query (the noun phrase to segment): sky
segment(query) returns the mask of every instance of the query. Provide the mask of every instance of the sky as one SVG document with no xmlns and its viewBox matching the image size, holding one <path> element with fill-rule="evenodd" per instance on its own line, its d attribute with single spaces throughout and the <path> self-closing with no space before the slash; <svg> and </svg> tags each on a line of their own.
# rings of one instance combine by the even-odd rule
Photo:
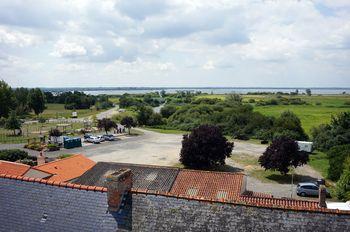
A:
<svg viewBox="0 0 350 232">
<path fill-rule="evenodd" d="M 177 0 L 49 0 L 0 0 L 0 78 L 14 87 L 181 87 L 350 87 L 350 0 Z"/>
</svg>

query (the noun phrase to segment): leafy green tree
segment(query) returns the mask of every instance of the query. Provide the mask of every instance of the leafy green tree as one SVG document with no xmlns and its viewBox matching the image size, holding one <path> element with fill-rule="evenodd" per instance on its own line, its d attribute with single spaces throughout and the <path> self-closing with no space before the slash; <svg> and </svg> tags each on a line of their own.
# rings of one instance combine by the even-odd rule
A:
<svg viewBox="0 0 350 232">
<path fill-rule="evenodd" d="M 261 166 L 265 168 L 265 170 L 278 170 L 281 174 L 286 175 L 289 171 L 289 167 L 297 167 L 306 164 L 309 159 L 308 153 L 299 150 L 298 143 L 294 140 L 286 137 L 282 137 L 272 141 L 272 143 L 266 150 L 263 155 L 259 157 L 259 162 Z"/>
<path fill-rule="evenodd" d="M 38 115 L 44 111 L 45 109 L 45 97 L 43 93 L 40 88 L 34 88 L 36 89 L 31 89 L 29 93 L 29 105 L 32 110 L 33 110 L 36 115 Z"/>
<path fill-rule="evenodd" d="M 279 136 L 275 136 L 280 135 L 290 137 L 291 139 L 300 140 L 307 140 L 308 136 L 307 135 L 302 127 L 300 119 L 292 112 L 290 111 L 284 111 L 280 116 L 280 117 L 275 120 L 274 127 L 274 131 L 276 135 L 274 135 L 275 138 Z"/>
<path fill-rule="evenodd" d="M 24 151 L 17 149 L 11 149 L 7 150 L 0 150 L 0 160 L 10 161 L 13 162 L 24 159 L 29 158 L 28 153 Z"/>
<path fill-rule="evenodd" d="M 327 153 L 327 154 L 329 161 L 328 178 L 334 181 L 337 181 L 340 177 L 341 176 L 344 169 L 344 163 L 350 156 L 350 144 L 346 144 L 348 145 L 341 145 L 332 147 Z"/>
<path fill-rule="evenodd" d="M 24 116 L 30 113 L 30 108 L 28 102 L 29 90 L 26 88 L 16 88 L 14 91 L 14 97 L 16 104 L 16 111 L 17 115 Z"/>
<path fill-rule="evenodd" d="M 115 122 L 108 118 L 104 118 L 100 120 L 98 120 L 97 125 L 97 126 L 100 130 L 104 129 L 107 135 L 108 133 L 108 131 L 113 128 L 116 128 L 117 126 Z"/>
<path fill-rule="evenodd" d="M 237 94 L 230 94 L 226 97 L 226 101 L 233 103 L 240 103 L 242 102 L 242 98 L 241 95 Z"/>
<path fill-rule="evenodd" d="M 0 117 L 4 117 L 7 118 L 11 110 L 14 109 L 15 101 L 14 102 L 13 92 L 11 88 L 5 81 L 1 80 L 0 81 Z"/>
<path fill-rule="evenodd" d="M 187 167 L 194 168 L 204 169 L 209 168 L 216 166 L 225 164 L 225 158 L 230 157 L 233 147 L 233 143 L 228 142 L 224 136 L 219 128 L 215 126 L 206 125 L 202 125 L 192 131 L 190 135 L 183 135 L 182 148 L 180 154 L 180 162 Z"/>
<path fill-rule="evenodd" d="M 15 111 L 11 111 L 11 112 L 7 120 L 6 119 L 5 128 L 9 130 L 13 130 L 14 134 L 15 136 L 16 134 L 16 129 L 21 129 L 21 124 L 22 124 L 20 120 L 18 118 Z"/>
<path fill-rule="evenodd" d="M 136 122 L 133 117 L 129 116 L 126 116 L 122 118 L 120 123 L 128 129 L 128 133 L 130 136 L 131 128 L 136 126 L 137 125 Z"/>
<path fill-rule="evenodd" d="M 312 128 L 311 132 L 313 139 L 314 145 L 318 150 L 325 151 L 329 150 L 331 147 L 339 145 L 350 144 L 350 111 L 346 111 L 348 112 L 343 112 L 331 117 L 331 121 L 330 124 L 324 124 L 317 127 Z"/>
<path fill-rule="evenodd" d="M 163 116 L 161 117 L 168 118 L 176 112 L 177 108 L 176 106 L 172 105 L 165 105 L 165 106 L 161 108 L 160 113 Z"/>
<path fill-rule="evenodd" d="M 344 201 L 349 201 L 350 199 L 350 157 L 348 157 L 345 163 L 343 172 L 338 181 L 335 188 L 335 194 L 338 199 Z"/>
<path fill-rule="evenodd" d="M 152 108 L 148 106 L 143 106 L 139 108 L 137 115 L 137 120 L 139 125 L 148 125 L 149 121 L 154 113 Z"/>
<path fill-rule="evenodd" d="M 309 89 L 306 89 L 306 94 L 309 96 L 313 95 L 311 93 L 311 89 L 307 88 Z"/>
<path fill-rule="evenodd" d="M 153 126 L 165 124 L 164 123 L 162 116 L 158 113 L 153 113 L 150 117 L 148 121 L 147 120 L 147 125 L 149 126 Z"/>
</svg>

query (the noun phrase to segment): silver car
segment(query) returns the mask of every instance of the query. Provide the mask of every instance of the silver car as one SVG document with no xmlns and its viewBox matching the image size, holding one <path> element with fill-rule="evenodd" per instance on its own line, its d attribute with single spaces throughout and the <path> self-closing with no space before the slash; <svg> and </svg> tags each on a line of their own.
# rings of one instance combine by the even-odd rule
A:
<svg viewBox="0 0 350 232">
<path fill-rule="evenodd" d="M 299 183 L 297 186 L 296 192 L 298 196 L 304 196 L 302 197 L 311 196 L 319 196 L 319 185 L 316 183 L 308 182 L 304 182 L 306 183 Z M 330 195 L 329 191 L 326 188 L 327 197 L 331 196 Z"/>
</svg>

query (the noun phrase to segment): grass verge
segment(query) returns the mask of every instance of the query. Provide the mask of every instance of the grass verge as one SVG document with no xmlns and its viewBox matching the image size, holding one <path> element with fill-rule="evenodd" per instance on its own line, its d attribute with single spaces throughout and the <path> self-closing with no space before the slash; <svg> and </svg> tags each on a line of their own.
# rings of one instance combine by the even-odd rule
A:
<svg viewBox="0 0 350 232">
<path fill-rule="evenodd" d="M 186 134 L 190 133 L 188 131 L 184 131 L 171 129 L 162 129 L 156 128 L 144 127 L 143 129 L 155 132 L 166 134 Z"/>
</svg>

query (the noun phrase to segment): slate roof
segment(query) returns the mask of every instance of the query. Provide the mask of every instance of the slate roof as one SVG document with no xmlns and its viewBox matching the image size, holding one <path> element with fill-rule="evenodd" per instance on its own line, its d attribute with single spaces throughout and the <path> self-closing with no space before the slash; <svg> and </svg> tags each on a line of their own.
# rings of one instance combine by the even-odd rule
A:
<svg viewBox="0 0 350 232">
<path fill-rule="evenodd" d="M 78 154 L 70 157 L 39 165 L 31 168 L 48 173 L 53 174 L 52 176 L 48 178 L 48 180 L 65 182 L 76 178 L 80 176 L 87 171 L 93 167 L 96 163 L 82 155 Z"/>
<path fill-rule="evenodd" d="M 154 166 L 150 165 L 142 165 L 122 163 L 104 162 L 98 162 L 95 166 L 81 176 L 72 182 L 80 184 L 99 186 L 105 187 L 105 182 L 106 176 L 120 169 L 125 168 L 131 169 L 133 176 L 133 189 L 141 189 L 154 190 L 166 192 L 170 191 L 172 185 L 179 171 L 177 168 Z"/>
<path fill-rule="evenodd" d="M 29 165 L 13 162 L 6 161 L 0 160 L 0 174 L 5 174 L 22 176 L 24 174 L 30 169 L 30 167 Z"/>
<path fill-rule="evenodd" d="M 127 225 L 130 211 L 127 203 L 125 208 L 119 212 L 112 213 L 107 210 L 107 196 L 106 189 L 68 184 L 69 185 L 56 182 L 24 177 L 20 180 L 8 178 L 0 178 L 0 231 L 118 231 L 129 230 L 131 225 Z M 47 185 L 56 183 L 58 186 Z"/>
<path fill-rule="evenodd" d="M 242 187 L 244 179 L 244 175 L 241 173 L 215 172 L 208 171 L 190 170 L 181 170 L 178 175 L 169 193 L 178 194 L 190 196 L 194 196 L 201 197 L 207 199 L 218 199 L 233 200 L 238 199 L 244 189 Z"/>
</svg>

